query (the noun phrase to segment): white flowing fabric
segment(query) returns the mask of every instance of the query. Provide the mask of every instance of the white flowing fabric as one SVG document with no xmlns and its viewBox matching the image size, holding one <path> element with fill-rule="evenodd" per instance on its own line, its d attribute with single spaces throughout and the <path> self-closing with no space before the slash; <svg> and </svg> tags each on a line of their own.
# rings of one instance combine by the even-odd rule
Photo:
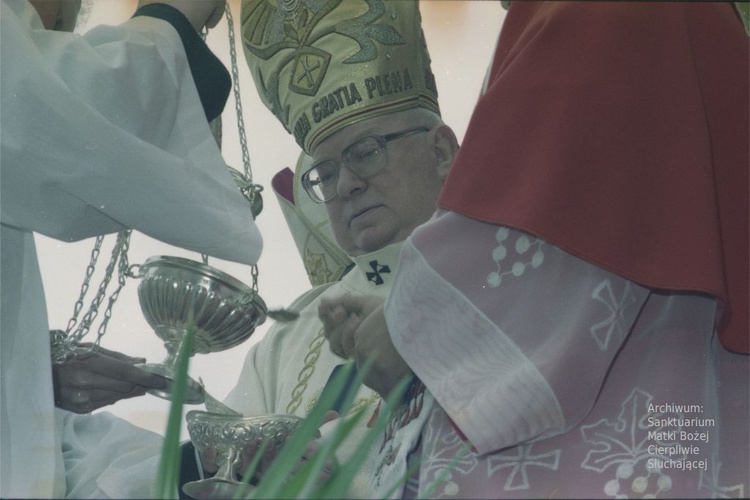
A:
<svg viewBox="0 0 750 500">
<path fill-rule="evenodd" d="M 88 415 L 78 415 L 57 409 L 57 421 L 61 429 L 63 458 L 65 468 L 66 488 L 65 498 L 79 499 L 84 498 L 127 498 L 140 499 L 155 498 L 156 487 L 163 442 L 163 436 L 130 424 L 106 411 Z"/>
<path fill-rule="evenodd" d="M 386 318 L 395 346 L 435 399 L 426 397 L 420 427 L 408 426 L 395 433 L 390 449 L 408 448 L 412 459 L 419 459 L 418 489 L 399 492 L 395 496 L 430 495 L 441 498 L 606 498 L 746 496 L 748 484 L 748 358 L 723 351 L 714 335 L 715 300 L 694 294 L 662 293 L 639 286 L 574 257 L 547 242 L 516 230 L 479 222 L 451 212 L 440 211 L 431 221 L 417 229 L 404 245 L 394 288 L 386 304 Z M 384 446 L 374 484 L 387 489 L 392 467 L 406 471 L 406 453 L 390 463 Z"/>
<path fill-rule="evenodd" d="M 143 16 L 116 27 L 100 26 L 83 35 L 45 31 L 33 7 L 24 0 L 2 0 L 2 152 L 1 161 L 2 280 L 1 367 L 2 371 L 0 451 L 1 457 L 0 497 L 60 498 L 65 492 L 60 442 L 55 423 L 51 379 L 48 328 L 42 283 L 34 244 L 33 231 L 67 241 L 133 228 L 169 244 L 247 264 L 255 263 L 261 251 L 261 239 L 247 204 L 232 181 L 209 129 L 178 34 L 168 22 Z"/>
</svg>

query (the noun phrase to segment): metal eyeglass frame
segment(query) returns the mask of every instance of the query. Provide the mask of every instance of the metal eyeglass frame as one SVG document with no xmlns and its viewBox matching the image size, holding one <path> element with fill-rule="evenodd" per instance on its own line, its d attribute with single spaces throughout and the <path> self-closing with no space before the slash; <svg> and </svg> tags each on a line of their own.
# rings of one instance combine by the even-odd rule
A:
<svg viewBox="0 0 750 500">
<path fill-rule="evenodd" d="M 338 196 L 337 192 L 333 192 L 333 196 L 321 198 L 315 191 L 315 184 L 310 179 L 310 173 L 322 165 L 332 163 L 337 164 L 338 168 L 336 171 L 333 181 L 337 183 L 340 170 L 345 166 L 350 172 L 358 178 L 364 180 L 371 178 L 381 172 L 387 164 L 387 146 L 388 142 L 422 132 L 427 132 L 431 129 L 423 126 L 402 131 L 384 135 L 363 137 L 347 147 L 341 152 L 341 159 L 338 163 L 334 160 L 326 160 L 313 166 L 303 173 L 302 178 L 302 184 L 306 192 L 314 202 L 321 204 L 330 202 Z M 348 158 L 355 147 L 364 141 L 373 139 L 377 141 L 384 154 L 382 165 L 375 171 L 364 176 L 355 169 L 351 169 L 351 163 Z"/>
</svg>

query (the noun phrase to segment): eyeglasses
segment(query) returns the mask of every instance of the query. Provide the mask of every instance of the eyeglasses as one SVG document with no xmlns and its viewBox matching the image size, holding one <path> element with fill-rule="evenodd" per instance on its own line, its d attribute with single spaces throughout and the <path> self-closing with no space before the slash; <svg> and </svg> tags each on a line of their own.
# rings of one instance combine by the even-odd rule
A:
<svg viewBox="0 0 750 500">
<path fill-rule="evenodd" d="M 329 160 L 321 162 L 307 170 L 302 176 L 302 184 L 308 194 L 315 203 L 327 203 L 336 197 L 340 169 L 343 165 L 354 175 L 363 180 L 371 178 L 383 170 L 387 163 L 387 143 L 391 141 L 421 132 L 428 132 L 429 128 L 421 127 L 381 136 L 368 136 L 357 141 L 346 148 L 342 153 L 340 162 Z"/>
</svg>

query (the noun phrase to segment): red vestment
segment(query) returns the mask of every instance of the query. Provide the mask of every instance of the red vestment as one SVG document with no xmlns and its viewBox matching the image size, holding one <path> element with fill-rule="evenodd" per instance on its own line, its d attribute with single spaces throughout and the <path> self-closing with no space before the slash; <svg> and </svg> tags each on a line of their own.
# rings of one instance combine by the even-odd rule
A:
<svg viewBox="0 0 750 500">
<path fill-rule="evenodd" d="M 480 99 L 438 205 L 481 221 L 514 227 L 536 235 L 593 264 L 651 288 L 709 294 L 721 300 L 721 344 L 732 351 L 748 353 L 748 207 L 748 93 L 748 37 L 731 3 L 670 3 L 642 4 L 636 9 L 626 3 L 587 3 L 585 11 L 566 3 L 513 3 L 503 27 L 485 96 Z"/>
</svg>

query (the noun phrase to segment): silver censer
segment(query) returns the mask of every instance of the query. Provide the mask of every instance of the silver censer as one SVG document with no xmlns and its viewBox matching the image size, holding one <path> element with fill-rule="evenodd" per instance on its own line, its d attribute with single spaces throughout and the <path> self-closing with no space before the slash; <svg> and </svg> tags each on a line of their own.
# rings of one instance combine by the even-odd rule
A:
<svg viewBox="0 0 750 500">
<path fill-rule="evenodd" d="M 216 450 L 216 459 L 219 470 L 213 477 L 187 483 L 183 487 L 183 492 L 196 499 L 219 498 L 245 498 L 241 491 L 251 494 L 253 486 L 243 485 L 237 478 L 243 475 L 240 467 L 242 463 L 242 451 L 245 446 L 254 445 L 256 450 L 266 444 L 268 452 L 275 453 L 279 451 L 292 433 L 296 430 L 303 421 L 301 417 L 283 414 L 245 417 L 220 414 L 193 410 L 187 413 L 187 428 L 194 446 L 200 453 L 209 448 Z"/>
<path fill-rule="evenodd" d="M 141 307 L 147 321 L 164 342 L 168 355 L 162 363 L 140 365 L 144 370 L 161 375 L 174 381 L 177 357 L 189 328 L 194 330 L 191 356 L 196 353 L 220 352 L 242 343 L 265 321 L 268 311 L 266 305 L 257 292 L 257 267 L 253 265 L 253 285 L 249 287 L 231 276 L 208 265 L 206 255 L 203 263 L 176 257 L 159 256 L 150 258 L 141 266 L 138 293 Z M 228 27 L 233 87 L 244 173 L 228 167 L 236 184 L 245 198 L 250 202 L 253 215 L 256 220 L 263 207 L 261 192 L 263 187 L 253 182 L 242 111 L 234 36 L 234 22 L 228 3 L 225 7 Z M 189 404 L 200 404 L 204 402 L 212 409 L 226 413 L 236 413 L 211 397 L 199 383 L 188 377 L 184 403 Z M 209 124 L 217 143 L 221 149 L 222 121 L 220 116 Z M 165 391 L 148 391 L 153 394 L 169 400 L 172 386 L 170 382 Z"/>
<path fill-rule="evenodd" d="M 198 352 L 202 354 L 223 351 L 244 342 L 266 318 L 266 305 L 256 291 L 229 275 L 206 264 L 183 258 L 167 256 L 150 257 L 141 267 L 138 294 L 141 308 L 148 323 L 163 341 L 168 354 L 161 363 L 150 363 L 138 365 L 144 370 L 163 376 L 172 382 L 175 377 L 177 356 L 190 328 L 194 331 L 191 356 Z M 206 398 L 203 385 L 188 377 L 184 403 L 189 404 L 202 404 Z M 162 391 L 154 390 L 149 393 L 166 399 L 170 398 L 172 384 L 168 383 L 167 388 Z"/>
</svg>

